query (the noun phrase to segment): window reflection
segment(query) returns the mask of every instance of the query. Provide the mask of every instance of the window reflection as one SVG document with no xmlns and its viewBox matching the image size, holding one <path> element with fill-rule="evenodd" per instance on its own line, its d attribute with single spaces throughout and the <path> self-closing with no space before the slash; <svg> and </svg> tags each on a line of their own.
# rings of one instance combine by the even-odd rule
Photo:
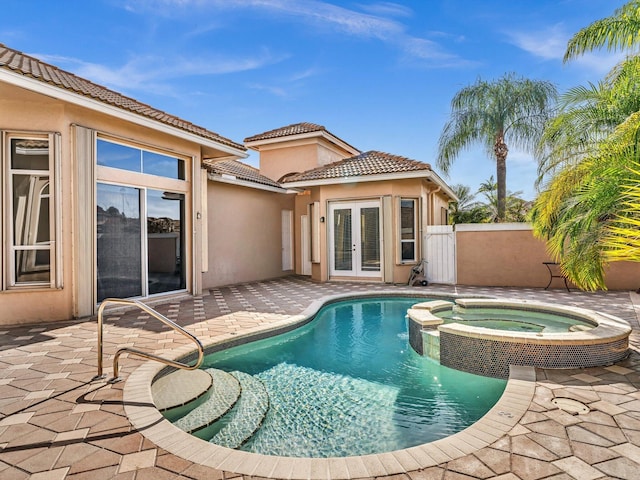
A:
<svg viewBox="0 0 640 480">
<path fill-rule="evenodd" d="M 97 142 L 97 164 L 113 168 L 176 179 L 185 180 L 185 162 L 177 158 L 133 147 L 118 144 L 99 139 Z"/>
<path fill-rule="evenodd" d="M 126 298 L 142 295 L 141 238 L 142 232 L 140 218 L 140 190 L 136 188 L 103 184 L 97 184 L 97 290 L 98 301 L 111 297 Z"/>
<path fill-rule="evenodd" d="M 97 241 L 98 301 L 111 297 L 125 298 L 172 291 L 186 288 L 184 256 L 184 234 L 183 229 L 185 210 L 185 195 L 181 194 L 149 189 L 141 189 L 116 185 L 98 184 L 97 197 Z M 146 234 L 143 229 L 144 213 L 143 204 L 146 204 Z M 146 243 L 146 263 L 142 247 Z M 141 202 L 146 194 L 146 202 Z M 145 277 L 148 285 L 143 285 Z"/>
<path fill-rule="evenodd" d="M 11 139 L 11 179 L 10 184 L 11 190 L 14 263 L 14 283 L 50 282 L 51 221 L 50 214 L 49 141 L 37 139 Z"/>
<path fill-rule="evenodd" d="M 401 199 L 401 226 L 401 261 L 416 261 L 416 199 Z"/>
<path fill-rule="evenodd" d="M 184 195 L 175 193 L 152 190 L 147 190 L 147 237 L 148 247 L 148 274 L 149 294 L 166 292 L 185 288 L 185 281 L 183 255 L 183 242 Z"/>
</svg>

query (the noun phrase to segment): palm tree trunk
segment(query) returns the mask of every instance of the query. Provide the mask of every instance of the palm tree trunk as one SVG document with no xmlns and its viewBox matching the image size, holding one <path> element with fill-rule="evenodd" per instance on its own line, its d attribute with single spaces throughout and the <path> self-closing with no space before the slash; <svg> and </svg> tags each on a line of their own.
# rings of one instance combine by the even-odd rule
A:
<svg viewBox="0 0 640 480">
<path fill-rule="evenodd" d="M 506 161 L 508 153 L 508 148 L 504 140 L 503 131 L 497 136 L 494 149 L 496 160 L 497 199 L 497 214 L 499 222 L 504 222 L 506 217 Z"/>
</svg>

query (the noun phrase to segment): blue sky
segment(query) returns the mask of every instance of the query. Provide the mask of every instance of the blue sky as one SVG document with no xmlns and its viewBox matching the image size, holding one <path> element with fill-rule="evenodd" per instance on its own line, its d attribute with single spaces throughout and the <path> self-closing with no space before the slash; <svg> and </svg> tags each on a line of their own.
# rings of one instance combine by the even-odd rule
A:
<svg viewBox="0 0 640 480">
<path fill-rule="evenodd" d="M 417 0 L 401 2 L 373 1 L 261 0 L 2 0 L 0 42 L 240 142 L 246 137 L 281 126 L 305 121 L 325 125 L 331 132 L 361 150 L 379 150 L 431 163 L 435 170 L 438 137 L 448 117 L 451 97 L 459 90 L 480 78 L 491 80 L 509 73 L 555 83 L 559 90 L 599 81 L 622 56 L 606 52 L 592 53 L 563 66 L 562 60 L 567 40 L 582 27 L 609 15 L 625 1 L 607 0 Z M 462 153 L 445 179 L 451 184 L 461 183 L 475 189 L 495 172 L 495 162 L 478 147 Z M 522 191 L 524 198 L 533 199 L 536 164 L 530 156 L 512 149 L 507 162 L 507 186 L 510 191 Z M 246 162 L 257 165 L 255 153 Z"/>
</svg>

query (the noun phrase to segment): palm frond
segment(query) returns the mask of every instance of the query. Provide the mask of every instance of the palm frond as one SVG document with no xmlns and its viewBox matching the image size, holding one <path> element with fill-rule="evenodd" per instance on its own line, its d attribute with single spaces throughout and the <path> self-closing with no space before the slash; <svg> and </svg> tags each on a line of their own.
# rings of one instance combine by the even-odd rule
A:
<svg viewBox="0 0 640 480">
<path fill-rule="evenodd" d="M 605 48 L 609 51 L 625 50 L 632 48 L 640 43 L 640 1 L 634 0 L 617 9 L 612 16 L 594 22 L 577 33 L 570 39 L 564 57 L 565 62 L 583 54 L 588 51 L 592 51 L 596 49 Z"/>
</svg>

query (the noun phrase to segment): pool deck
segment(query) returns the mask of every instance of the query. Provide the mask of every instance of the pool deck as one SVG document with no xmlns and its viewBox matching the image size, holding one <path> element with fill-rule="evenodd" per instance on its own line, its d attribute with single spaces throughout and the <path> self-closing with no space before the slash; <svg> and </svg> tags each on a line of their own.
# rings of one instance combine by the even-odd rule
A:
<svg viewBox="0 0 640 480">
<path fill-rule="evenodd" d="M 123 404 L 124 382 L 109 384 L 102 380 L 92 380 L 97 370 L 96 345 L 96 321 L 90 320 L 0 328 L 0 479 L 170 479 L 174 478 L 227 479 L 244 477 L 187 460 L 187 455 L 176 455 L 159 447 L 131 425 Z M 367 466 L 355 477 L 424 480 L 498 479 L 503 480 L 640 479 L 640 295 L 633 292 L 586 292 L 557 290 L 433 286 L 412 288 L 420 294 L 469 294 L 560 303 L 606 312 L 629 321 L 634 329 L 631 338 L 633 355 L 614 366 L 576 370 L 538 370 L 533 400 L 518 423 L 499 439 L 468 454 L 451 455 L 438 464 L 419 470 L 383 475 L 385 465 Z M 208 341 L 269 327 L 298 315 L 322 297 L 351 293 L 406 291 L 406 286 L 348 282 L 317 284 L 296 276 L 281 279 L 213 289 L 198 297 L 186 297 L 153 305 L 157 310 Z M 105 369 L 111 375 L 111 359 L 117 348 L 125 345 L 161 354 L 185 349 L 188 341 L 142 312 L 110 312 L 105 319 Z M 588 414 L 571 415 L 551 404 L 553 397 L 574 398 L 592 409 Z M 243 475 L 247 478 L 290 478 L 294 469 L 276 461 L 272 474 L 257 476 Z M 145 362 L 123 355 L 120 374 L 126 379 Z M 309 477 L 322 478 L 322 473 L 311 471 Z"/>
</svg>

